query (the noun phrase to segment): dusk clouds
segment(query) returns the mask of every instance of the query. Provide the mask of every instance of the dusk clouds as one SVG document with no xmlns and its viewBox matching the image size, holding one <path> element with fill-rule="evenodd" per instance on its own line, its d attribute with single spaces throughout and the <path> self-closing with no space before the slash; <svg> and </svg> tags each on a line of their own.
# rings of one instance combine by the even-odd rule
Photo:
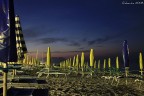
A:
<svg viewBox="0 0 144 96">
<path fill-rule="evenodd" d="M 140 49 L 144 49 L 144 47 L 139 42 L 144 41 L 144 17 L 144 11 L 143 5 L 123 5 L 121 0 L 116 1 L 110 0 L 109 1 L 105 0 L 100 1 L 96 0 L 41 0 L 43 1 L 35 0 L 36 1 L 30 0 L 15 0 L 15 9 L 16 13 L 20 16 L 24 37 L 29 51 L 33 51 L 33 48 L 37 48 L 40 50 L 48 47 L 49 46 L 54 48 L 54 52 L 73 52 L 75 53 L 81 51 L 89 50 L 90 48 L 94 48 L 98 52 L 103 52 L 103 55 L 107 53 L 108 51 L 112 53 L 121 52 L 120 47 L 124 39 L 128 40 L 132 50 Z M 31 4 L 32 5 L 27 7 L 27 4 Z"/>
</svg>

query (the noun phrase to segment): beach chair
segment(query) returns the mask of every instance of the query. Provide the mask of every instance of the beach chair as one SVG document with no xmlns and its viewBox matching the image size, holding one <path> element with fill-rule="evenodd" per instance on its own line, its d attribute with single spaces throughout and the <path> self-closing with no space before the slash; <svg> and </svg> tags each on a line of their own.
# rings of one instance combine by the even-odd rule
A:
<svg viewBox="0 0 144 96">
<path fill-rule="evenodd" d="M 80 68 L 82 69 L 78 71 L 78 74 L 81 74 L 83 78 L 86 74 L 86 77 L 91 77 L 91 79 L 94 73 L 94 72 L 88 65 L 86 69 Z"/>
<path fill-rule="evenodd" d="M 51 75 L 55 75 L 57 77 L 60 75 L 64 75 L 67 79 L 67 73 L 65 72 L 60 72 L 60 70 L 54 70 L 49 68 L 45 68 L 40 71 L 36 73 L 39 75 L 37 76 L 38 78 L 42 76 L 42 75 L 46 75 L 46 79 L 47 78 Z"/>
</svg>

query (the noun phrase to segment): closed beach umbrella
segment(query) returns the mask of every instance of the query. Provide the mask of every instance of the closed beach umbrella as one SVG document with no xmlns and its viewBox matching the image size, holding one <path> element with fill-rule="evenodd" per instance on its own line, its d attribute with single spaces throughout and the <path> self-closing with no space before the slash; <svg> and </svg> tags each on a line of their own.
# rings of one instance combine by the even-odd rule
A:
<svg viewBox="0 0 144 96">
<path fill-rule="evenodd" d="M 27 49 L 24 38 L 22 31 L 22 29 L 19 16 L 17 14 L 15 17 L 15 30 L 16 38 L 16 42 L 17 52 L 18 60 L 20 60 L 24 59 L 24 54 L 28 53 L 27 52 Z M 20 64 L 20 61 L 19 62 Z M 22 63 L 22 62 L 21 61 L 21 63 Z"/>
<path fill-rule="evenodd" d="M 82 52 L 81 57 L 81 66 L 83 69 L 84 63 L 84 52 Z"/>
<path fill-rule="evenodd" d="M 125 73 L 126 77 L 128 77 L 129 67 L 129 51 L 127 41 L 126 39 L 123 43 L 123 58 L 125 70 Z M 127 78 L 126 79 L 126 86 L 127 84 Z"/>
<path fill-rule="evenodd" d="M 90 66 L 93 67 L 94 63 L 94 50 L 92 48 L 90 51 Z"/>
<path fill-rule="evenodd" d="M 79 56 L 77 54 L 76 59 L 76 67 L 78 71 L 79 61 Z"/>
<path fill-rule="evenodd" d="M 75 66 L 75 55 L 73 58 L 73 65 L 71 66 Z"/>
<path fill-rule="evenodd" d="M 112 59 L 108 58 L 108 66 L 110 69 L 111 65 L 111 60 Z"/>
<path fill-rule="evenodd" d="M 104 59 L 104 63 L 103 68 L 106 69 L 106 59 Z"/>
<path fill-rule="evenodd" d="M 47 54 L 47 60 L 46 67 L 50 68 L 51 62 L 51 58 L 50 47 L 48 47 Z"/>
<path fill-rule="evenodd" d="M 123 57 L 124 65 L 125 69 L 127 67 L 129 67 L 129 50 L 127 42 L 127 41 L 126 39 L 123 43 Z"/>
<path fill-rule="evenodd" d="M 98 60 L 98 68 L 100 71 L 100 60 Z"/>
<path fill-rule="evenodd" d="M 142 57 L 142 53 L 139 54 L 139 58 L 140 70 L 144 69 L 143 68 L 143 62 Z"/>
<path fill-rule="evenodd" d="M 116 68 L 119 69 L 119 64 L 118 55 L 116 58 Z"/>
<path fill-rule="evenodd" d="M 141 75 L 143 75 L 143 62 L 142 53 L 140 53 L 139 56 L 139 62 Z"/>
<path fill-rule="evenodd" d="M 94 68 L 98 67 L 96 65 L 96 59 L 94 63 Z"/>
</svg>

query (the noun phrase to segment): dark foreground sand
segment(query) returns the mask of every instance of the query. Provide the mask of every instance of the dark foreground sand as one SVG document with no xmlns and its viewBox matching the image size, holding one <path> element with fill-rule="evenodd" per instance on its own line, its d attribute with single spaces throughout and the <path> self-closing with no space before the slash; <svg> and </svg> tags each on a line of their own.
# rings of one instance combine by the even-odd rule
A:
<svg viewBox="0 0 144 96">
<path fill-rule="evenodd" d="M 115 82 L 112 86 L 111 83 L 112 80 L 104 80 L 103 78 L 99 77 L 92 77 L 94 78 L 86 77 L 82 78 L 78 76 L 76 77 L 68 77 L 67 79 L 63 77 L 50 77 L 47 79 L 48 83 L 49 91 L 50 96 L 144 96 L 144 82 L 142 82 L 142 84 L 141 88 L 137 87 L 139 86 L 139 83 L 134 82 L 135 79 L 133 78 L 129 78 L 128 81 L 128 85 L 125 84 L 125 79 L 123 78 L 120 79 L 120 83 L 117 87 Z"/>
</svg>

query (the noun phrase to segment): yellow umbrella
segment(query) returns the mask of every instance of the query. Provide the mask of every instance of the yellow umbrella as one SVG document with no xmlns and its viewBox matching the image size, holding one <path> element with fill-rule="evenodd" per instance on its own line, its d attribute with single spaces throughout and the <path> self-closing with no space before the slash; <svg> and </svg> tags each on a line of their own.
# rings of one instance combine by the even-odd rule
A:
<svg viewBox="0 0 144 96">
<path fill-rule="evenodd" d="M 75 55 L 73 58 L 73 68 L 75 65 Z"/>
<path fill-rule="evenodd" d="M 94 63 L 94 68 L 96 68 L 96 59 Z"/>
<path fill-rule="evenodd" d="M 142 53 L 140 51 L 139 57 L 139 61 L 140 69 L 141 71 L 140 70 L 142 76 L 143 74 L 143 64 Z"/>
<path fill-rule="evenodd" d="M 46 67 L 50 68 L 51 64 L 51 58 L 50 47 L 48 47 L 47 54 L 47 60 L 46 65 L 47 63 Z"/>
<path fill-rule="evenodd" d="M 84 63 L 84 52 L 82 52 L 81 57 L 81 66 L 83 69 Z"/>
<path fill-rule="evenodd" d="M 94 63 L 94 50 L 92 48 L 90 51 L 90 66 L 93 67 Z"/>
<path fill-rule="evenodd" d="M 103 67 L 105 71 L 106 68 L 106 59 L 104 59 L 104 64 Z"/>
<path fill-rule="evenodd" d="M 77 54 L 76 59 L 76 65 L 78 71 L 79 61 L 79 56 Z"/>
<path fill-rule="evenodd" d="M 119 64 L 118 55 L 116 58 L 116 68 L 119 69 Z"/>
<path fill-rule="evenodd" d="M 110 69 L 111 65 L 111 60 L 112 59 L 108 58 L 108 66 Z"/>
<path fill-rule="evenodd" d="M 100 60 L 98 60 L 98 68 L 100 71 Z"/>
</svg>

